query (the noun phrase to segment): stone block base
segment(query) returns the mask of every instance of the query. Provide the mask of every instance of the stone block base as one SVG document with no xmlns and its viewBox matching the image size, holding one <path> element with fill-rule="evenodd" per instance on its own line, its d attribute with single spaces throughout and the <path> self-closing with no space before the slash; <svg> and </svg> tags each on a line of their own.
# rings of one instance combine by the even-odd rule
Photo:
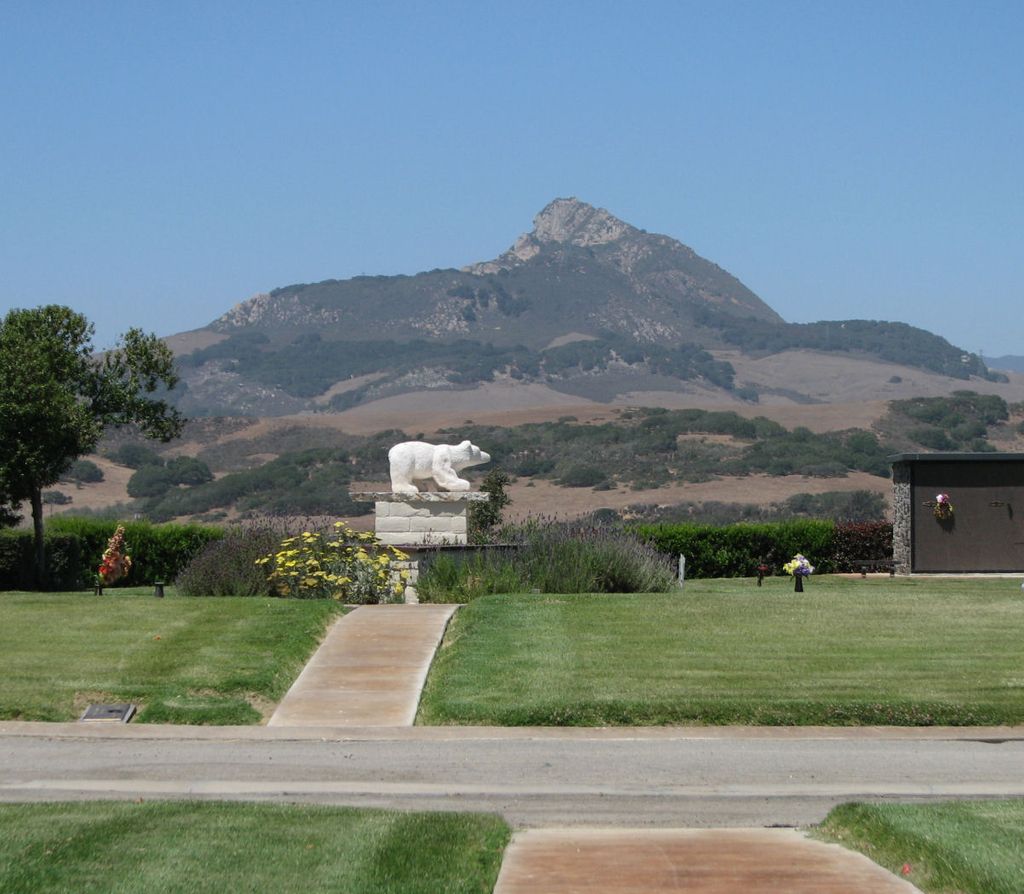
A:
<svg viewBox="0 0 1024 894">
<path fill-rule="evenodd" d="M 463 545 L 467 544 L 467 511 L 470 503 L 487 501 L 490 495 L 480 492 L 424 492 L 416 494 L 401 494 L 389 492 L 351 493 L 353 499 L 373 502 L 375 506 L 375 533 L 381 542 L 394 546 Z"/>
</svg>

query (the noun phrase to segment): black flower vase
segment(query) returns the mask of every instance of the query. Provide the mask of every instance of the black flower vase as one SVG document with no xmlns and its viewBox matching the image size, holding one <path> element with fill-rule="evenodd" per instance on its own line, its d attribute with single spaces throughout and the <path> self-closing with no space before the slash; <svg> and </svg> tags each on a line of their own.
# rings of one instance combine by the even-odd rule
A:
<svg viewBox="0 0 1024 894">
<path fill-rule="evenodd" d="M 803 581 L 803 575 L 795 574 L 794 576 L 795 582 L 795 586 L 794 588 L 795 592 L 804 592 Z"/>
</svg>

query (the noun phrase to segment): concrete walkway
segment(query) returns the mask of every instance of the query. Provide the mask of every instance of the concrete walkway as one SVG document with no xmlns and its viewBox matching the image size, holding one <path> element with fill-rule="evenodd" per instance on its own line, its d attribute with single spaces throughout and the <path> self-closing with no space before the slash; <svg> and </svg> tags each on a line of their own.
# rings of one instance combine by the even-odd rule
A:
<svg viewBox="0 0 1024 894">
<path fill-rule="evenodd" d="M 431 662 L 456 605 L 411 605 L 362 605 L 333 623 L 323 642 L 282 700 L 268 722 L 269 727 L 392 727 L 413 725 L 420 696 Z"/>
<path fill-rule="evenodd" d="M 837 846 L 814 841 L 791 829 L 643 829 L 546 828 L 517 831 L 504 857 L 494 894 L 658 894 L 662 892 L 692 892 L 696 894 L 910 894 L 919 890 L 858 854 Z M 268 721 L 268 727 L 349 730 L 356 734 L 359 728 L 412 727 L 427 672 L 456 606 L 405 605 L 360 606 L 334 623 L 323 642 Z M 509 738 L 538 737 L 538 731 L 503 731 Z M 199 784 L 191 779 L 188 790 L 193 797 Z M 331 787 L 323 780 L 316 783 L 317 792 Z M 700 730 L 701 737 L 713 738 L 716 731 Z M 294 796 L 296 783 L 288 784 Z"/>
<path fill-rule="evenodd" d="M 811 840 L 794 830 L 757 829 L 699 830 L 631 830 L 547 829 L 518 832 L 507 850 L 493 894 L 657 894 L 661 892 L 688 892 L 692 894 L 887 894 L 911 894 L 919 889 L 874 864 L 867 858 L 839 846 Z"/>
</svg>

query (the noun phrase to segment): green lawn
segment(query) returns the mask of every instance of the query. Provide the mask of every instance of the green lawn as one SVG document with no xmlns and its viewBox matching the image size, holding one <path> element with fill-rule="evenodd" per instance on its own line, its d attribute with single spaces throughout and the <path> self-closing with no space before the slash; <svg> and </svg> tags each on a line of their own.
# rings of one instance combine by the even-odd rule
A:
<svg viewBox="0 0 1024 894">
<path fill-rule="evenodd" d="M 260 708 L 280 699 L 314 649 L 331 617 L 341 608 L 335 602 L 248 598 L 183 598 L 171 591 L 164 599 L 152 598 L 152 588 L 107 590 L 102 597 L 84 593 L 0 593 L 0 652 L 4 673 L 0 696 L 0 719 L 43 720 L 76 720 L 87 703 L 132 701 L 145 706 L 137 720 L 168 723 L 259 723 Z"/>
<path fill-rule="evenodd" d="M 906 878 L 923 891 L 939 894 L 1020 894 L 1024 889 L 1024 800 L 970 801 L 923 805 L 891 805 L 847 804 L 834 809 L 816 831 L 818 836 L 862 852 L 876 862 L 903 876 L 903 866 L 910 868 Z"/>
<path fill-rule="evenodd" d="M 0 805 L 0 890 L 28 894 L 43 892 L 171 894 L 223 894 L 227 892 L 345 892 L 349 894 L 437 894 L 492 891 L 510 831 L 506 824 L 496 816 L 446 813 L 418 814 L 330 807 L 210 802 L 81 802 L 76 803 Z"/>
<path fill-rule="evenodd" d="M 417 722 L 516 725 L 668 724 L 672 723 L 968 725 L 1024 722 L 1024 680 L 1020 633 L 1024 628 L 1024 598 L 1017 580 L 848 579 L 811 577 L 803 594 L 795 594 L 791 579 L 769 578 L 760 589 L 750 580 L 690 581 L 682 593 L 632 596 L 525 595 L 484 597 L 462 608 L 455 617 L 428 680 Z"/>
</svg>

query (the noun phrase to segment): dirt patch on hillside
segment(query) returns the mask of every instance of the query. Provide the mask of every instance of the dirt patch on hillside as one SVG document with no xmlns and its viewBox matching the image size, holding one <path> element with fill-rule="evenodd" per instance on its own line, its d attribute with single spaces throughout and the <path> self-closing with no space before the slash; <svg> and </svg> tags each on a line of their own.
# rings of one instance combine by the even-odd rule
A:
<svg viewBox="0 0 1024 894">
<path fill-rule="evenodd" d="M 761 393 L 761 403 L 765 405 L 797 402 L 795 395 L 802 395 L 804 400 L 843 404 L 854 402 L 904 399 L 917 396 L 943 396 L 961 388 L 987 394 L 998 394 L 1008 401 L 1021 400 L 1024 396 L 1024 375 L 1008 373 L 1009 383 L 998 383 L 976 378 L 961 380 L 883 361 L 847 355 L 823 353 L 807 350 L 791 350 L 756 358 L 730 351 L 714 351 L 715 358 L 730 362 L 735 369 L 737 386 L 751 385 L 759 390 L 776 391 L 781 393 Z"/>
<path fill-rule="evenodd" d="M 601 508 L 622 509 L 635 504 L 651 504 L 669 506 L 684 502 L 700 503 L 709 501 L 752 504 L 766 506 L 800 493 L 818 494 L 833 491 L 867 490 L 882 495 L 889 502 L 892 486 L 891 480 L 855 471 L 844 478 L 815 478 L 797 475 L 773 477 L 762 475 L 724 478 L 708 482 L 672 485 L 650 490 L 635 490 L 623 487 L 600 492 L 589 488 L 567 488 L 542 480 L 520 480 L 506 488 L 513 502 L 505 511 L 506 518 L 518 520 L 531 516 L 547 516 L 565 519 L 577 518 Z"/>
<path fill-rule="evenodd" d="M 326 406 L 334 396 L 351 391 L 385 377 L 385 373 L 373 373 L 360 376 L 357 376 L 337 382 L 320 395 L 312 399 L 314 403 L 320 406 Z"/>
<path fill-rule="evenodd" d="M 130 499 L 127 494 L 127 483 L 135 470 L 115 464 L 99 455 L 92 455 L 87 458 L 96 464 L 104 473 L 104 481 L 77 485 L 73 483 L 62 482 L 49 489 L 61 491 L 72 498 L 72 504 L 62 507 L 53 507 L 52 514 L 58 514 L 58 509 L 101 509 Z M 28 512 L 27 504 L 23 508 L 23 512 Z M 47 515 L 52 511 L 48 506 Z"/>
<path fill-rule="evenodd" d="M 200 329 L 176 334 L 163 338 L 162 341 L 178 356 L 186 355 L 193 352 L 219 343 L 227 339 L 227 335 L 207 329 Z"/>
<path fill-rule="evenodd" d="M 596 336 L 588 335 L 576 332 L 571 332 L 564 335 L 555 337 L 545 346 L 544 350 L 552 349 L 576 342 L 585 341 L 594 341 L 598 340 Z"/>
<path fill-rule="evenodd" d="M 408 433 L 432 433 L 442 428 L 461 424 L 470 419 L 479 424 L 487 419 L 503 425 L 515 424 L 504 420 L 515 414 L 526 413 L 533 422 L 535 414 L 578 415 L 582 408 L 590 407 L 608 412 L 607 406 L 558 392 L 544 385 L 497 382 L 462 391 L 425 391 L 393 396 L 347 410 L 338 415 L 345 430 L 353 433 L 366 434 L 397 427 Z"/>
</svg>

